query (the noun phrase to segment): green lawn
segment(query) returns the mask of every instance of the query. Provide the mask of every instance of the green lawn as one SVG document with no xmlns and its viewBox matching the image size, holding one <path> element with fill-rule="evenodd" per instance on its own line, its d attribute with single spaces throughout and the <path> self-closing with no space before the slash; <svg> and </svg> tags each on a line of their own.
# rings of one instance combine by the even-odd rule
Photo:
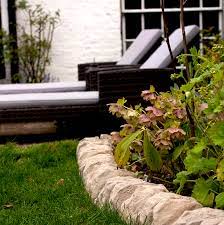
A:
<svg viewBox="0 0 224 225">
<path fill-rule="evenodd" d="M 79 176 L 78 167 L 76 161 L 76 148 L 77 144 L 73 141 L 63 141 L 33 145 L 29 146 L 18 146 L 11 144 L 4 145 L 0 147 L 0 225 L 62 225 L 83 224 L 106 225 L 125 224 L 116 213 L 106 208 L 100 209 L 91 203 L 90 198 L 85 190 L 82 182 Z"/>
</svg>

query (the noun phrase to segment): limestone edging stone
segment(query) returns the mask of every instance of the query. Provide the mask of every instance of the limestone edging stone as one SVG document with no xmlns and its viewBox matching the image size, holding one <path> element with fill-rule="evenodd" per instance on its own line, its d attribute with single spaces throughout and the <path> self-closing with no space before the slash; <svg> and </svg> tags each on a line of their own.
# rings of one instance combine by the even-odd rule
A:
<svg viewBox="0 0 224 225">
<path fill-rule="evenodd" d="M 90 194 L 94 202 L 100 205 L 108 203 L 112 205 L 127 221 L 134 221 L 138 224 L 159 225 L 224 225 L 224 211 L 222 210 L 207 208 L 201 206 L 195 199 L 168 192 L 164 185 L 149 183 L 135 177 L 134 173 L 122 169 L 118 169 L 113 157 L 113 149 L 109 135 L 102 135 L 99 137 L 85 138 L 79 142 L 77 150 L 77 157 L 81 176 L 87 190 Z"/>
</svg>

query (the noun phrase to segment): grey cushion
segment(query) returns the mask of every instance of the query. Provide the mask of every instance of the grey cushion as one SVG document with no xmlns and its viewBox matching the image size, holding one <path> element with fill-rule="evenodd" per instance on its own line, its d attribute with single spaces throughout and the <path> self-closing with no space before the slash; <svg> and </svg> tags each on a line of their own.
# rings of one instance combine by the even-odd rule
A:
<svg viewBox="0 0 224 225">
<path fill-rule="evenodd" d="M 27 93 L 33 93 L 60 92 L 67 92 L 80 91 L 84 91 L 86 88 L 86 82 L 84 81 L 78 81 L 76 82 L 57 82 L 47 83 L 23 84 L 1 84 L 0 87 L 0 94 L 8 94 Z"/>
<path fill-rule="evenodd" d="M 135 65 L 139 63 L 139 62 L 151 48 L 161 36 L 162 33 L 161 30 L 157 29 L 144 29 L 146 30 L 142 30 L 130 47 L 129 47 L 120 60 L 120 61 L 117 62 L 117 65 Z"/>
<path fill-rule="evenodd" d="M 161 45 L 158 48 L 149 58 L 140 68 L 142 69 L 159 68 L 165 68 L 171 64 L 171 59 L 167 44 L 164 40 Z M 171 47 L 173 54 L 174 58 L 175 57 L 179 54 L 180 54 L 184 47 L 183 40 L 182 32 L 180 28 L 179 28 L 172 33 L 169 38 Z M 185 27 L 186 36 L 187 42 L 188 44 L 199 32 L 199 27 L 195 25 L 190 25 Z"/>
<path fill-rule="evenodd" d="M 20 94 L 16 94 L 0 95 L 0 108 L 2 109 L 13 108 L 34 107 L 50 106 L 71 105 L 85 105 L 94 104 L 98 103 L 99 99 L 99 93 L 96 91 L 88 91 L 86 92 L 72 92 L 44 93 L 38 93 Z"/>
</svg>

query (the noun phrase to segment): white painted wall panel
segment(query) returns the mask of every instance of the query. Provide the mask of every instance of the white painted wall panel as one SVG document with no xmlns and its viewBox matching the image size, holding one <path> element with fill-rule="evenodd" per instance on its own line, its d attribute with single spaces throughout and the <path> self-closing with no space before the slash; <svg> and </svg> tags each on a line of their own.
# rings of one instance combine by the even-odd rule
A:
<svg viewBox="0 0 224 225">
<path fill-rule="evenodd" d="M 52 63 L 49 69 L 51 76 L 60 80 L 60 81 L 77 80 L 77 64 L 86 62 L 101 61 L 115 61 L 119 59 L 121 54 L 121 39 L 120 16 L 120 0 L 49 0 L 28 0 L 32 4 L 42 4 L 47 9 L 53 11 L 60 9 L 61 19 L 60 25 L 55 32 L 52 53 Z M 19 24 L 23 24 L 23 21 L 21 13 L 17 14 Z"/>
</svg>

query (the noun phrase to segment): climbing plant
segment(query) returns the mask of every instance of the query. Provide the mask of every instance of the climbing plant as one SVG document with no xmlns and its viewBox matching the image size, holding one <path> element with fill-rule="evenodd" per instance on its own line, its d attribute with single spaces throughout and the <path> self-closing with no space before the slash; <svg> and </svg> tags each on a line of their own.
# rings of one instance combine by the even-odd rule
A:
<svg viewBox="0 0 224 225">
<path fill-rule="evenodd" d="M 18 8 L 20 12 L 25 20 L 25 26 L 17 25 L 19 34 L 18 39 L 18 53 L 20 69 L 20 75 L 19 79 L 23 79 L 29 83 L 38 83 L 43 81 L 46 77 L 46 70 L 47 66 L 49 66 L 51 61 L 50 52 L 52 45 L 53 37 L 56 26 L 59 22 L 59 11 L 57 11 L 53 14 L 45 11 L 41 5 L 37 5 L 33 7 L 28 5 L 27 1 L 23 0 L 18 3 Z"/>
<path fill-rule="evenodd" d="M 18 35 L 17 40 L 12 36 L 8 35 L 5 31 L 1 30 L 0 34 L 1 36 L 1 43 L 4 48 L 4 58 L 6 62 L 10 62 L 13 58 L 14 54 L 18 56 L 19 66 L 19 73 L 15 74 L 12 74 L 12 82 L 19 82 L 36 83 L 43 82 L 48 77 L 47 70 L 47 66 L 49 66 L 51 62 L 51 58 L 50 54 L 54 33 L 56 28 L 59 23 L 60 19 L 60 15 L 59 11 L 52 13 L 45 11 L 43 7 L 39 4 L 34 6 L 29 5 L 26 0 L 20 0 L 17 5 L 17 9 L 23 19 L 22 23 L 16 24 L 17 28 Z M 14 42 L 18 41 L 18 48 L 12 48 Z"/>
</svg>

